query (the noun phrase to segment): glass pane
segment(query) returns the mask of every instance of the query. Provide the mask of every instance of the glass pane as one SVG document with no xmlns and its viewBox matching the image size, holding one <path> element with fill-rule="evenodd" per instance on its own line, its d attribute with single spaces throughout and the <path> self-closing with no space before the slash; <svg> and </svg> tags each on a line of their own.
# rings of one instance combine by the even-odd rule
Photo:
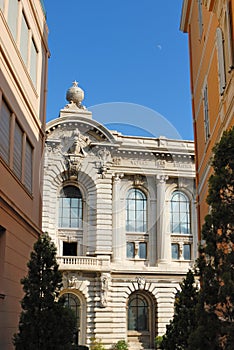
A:
<svg viewBox="0 0 234 350">
<path fill-rule="evenodd" d="M 19 125 L 16 122 L 15 126 L 14 141 L 14 145 L 13 164 L 13 169 L 18 178 L 21 179 L 22 171 L 22 149 L 23 137 L 23 133 Z"/>
<path fill-rule="evenodd" d="M 5 161 L 5 162 L 9 164 L 9 154 L 10 148 L 9 144 L 10 134 L 10 121 L 11 115 L 10 111 L 5 103 L 2 100 L 2 105 L 0 113 L 0 155 Z"/>
<path fill-rule="evenodd" d="M 145 307 L 139 307 L 138 310 L 138 330 L 140 331 L 144 331 L 148 330 L 148 318 L 147 307 L 143 306 Z"/>
<path fill-rule="evenodd" d="M 78 207 L 78 198 L 71 198 L 71 207 L 72 207 L 75 208 L 73 207 Z"/>
<path fill-rule="evenodd" d="M 127 245 L 127 258 L 134 258 L 135 252 L 134 254 L 135 246 L 133 242 L 128 242 Z"/>
<path fill-rule="evenodd" d="M 62 216 L 68 218 L 70 217 L 70 209 L 68 208 L 63 208 Z"/>
<path fill-rule="evenodd" d="M 8 24 L 10 28 L 12 34 L 15 40 L 16 38 L 17 27 L 18 11 L 18 0 L 9 0 L 8 11 Z"/>
<path fill-rule="evenodd" d="M 129 306 L 128 313 L 128 330 L 136 330 L 137 328 L 137 321 L 136 308 L 132 307 Z"/>
<path fill-rule="evenodd" d="M 71 208 L 71 218 L 74 218 L 72 219 L 77 218 L 78 218 L 78 209 L 76 208 Z"/>
<path fill-rule="evenodd" d="M 69 223 L 70 223 L 69 218 L 63 218 L 65 217 L 61 218 L 61 227 L 69 227 L 70 226 Z"/>
<path fill-rule="evenodd" d="M 30 71 L 31 79 L 32 79 L 34 86 L 36 86 L 37 74 L 37 50 L 34 42 L 32 39 L 31 44 L 31 54 Z"/>
<path fill-rule="evenodd" d="M 24 178 L 25 185 L 30 192 L 32 192 L 32 168 L 33 156 L 32 158 L 33 153 L 33 149 L 31 145 L 27 139 L 26 143 L 25 156 L 25 180 Z"/>
<path fill-rule="evenodd" d="M 172 244 L 171 247 L 172 259 L 179 259 L 179 249 L 178 244 Z"/>
<path fill-rule="evenodd" d="M 70 227 L 75 228 L 79 227 L 78 226 L 78 219 L 71 219 L 70 222 Z"/>
<path fill-rule="evenodd" d="M 140 232 L 144 232 L 146 227 L 146 198 L 144 194 L 144 193 L 139 190 L 135 189 L 131 189 L 128 193 L 127 199 L 126 212 L 126 229 L 127 231 Z"/>
<path fill-rule="evenodd" d="M 183 256 L 185 260 L 191 260 L 191 248 L 190 244 L 184 244 L 183 249 Z"/>
<path fill-rule="evenodd" d="M 148 258 L 147 257 L 147 245 L 144 241 L 143 243 L 139 243 L 139 258 L 144 259 Z"/>
<path fill-rule="evenodd" d="M 25 65 L 27 65 L 28 61 L 28 39 L 29 31 L 27 23 L 24 14 L 22 17 L 21 29 L 20 44 L 20 49 L 21 55 L 24 61 Z"/>
<path fill-rule="evenodd" d="M 70 198 L 63 198 L 62 202 L 63 200 L 63 207 L 66 208 L 64 207 L 69 208 L 70 208 Z"/>
</svg>

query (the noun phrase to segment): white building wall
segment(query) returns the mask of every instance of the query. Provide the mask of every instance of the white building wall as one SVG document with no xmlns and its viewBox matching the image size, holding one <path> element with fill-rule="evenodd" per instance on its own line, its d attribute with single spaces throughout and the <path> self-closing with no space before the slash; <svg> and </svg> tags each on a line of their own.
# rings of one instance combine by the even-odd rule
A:
<svg viewBox="0 0 234 350">
<path fill-rule="evenodd" d="M 197 246 L 194 183 L 195 174 L 193 157 L 194 153 L 193 143 L 188 141 L 147 138 L 131 137 L 111 132 L 93 120 L 87 112 L 76 107 L 69 112 L 70 104 L 66 110 L 62 110 L 59 118 L 48 123 L 44 175 L 43 230 L 48 232 L 57 246 L 59 265 L 64 277 L 64 287 L 60 294 L 71 293 L 77 296 L 80 302 L 81 323 L 79 333 L 79 343 L 89 345 L 92 337 L 102 340 L 108 350 L 119 340 L 124 339 L 128 341 L 131 349 L 145 349 L 153 348 L 155 336 L 164 334 L 169 320 L 173 317 L 174 298 L 180 282 L 195 259 Z M 58 228 L 58 200 L 60 191 L 64 185 L 74 185 L 79 187 L 83 200 L 83 228 Z M 147 233 L 128 233 L 125 228 L 126 212 L 126 196 L 130 188 L 137 188 L 144 192 L 147 198 Z M 191 235 L 170 234 L 170 196 L 176 189 L 184 192 L 189 199 L 191 208 Z M 150 320 L 150 334 L 147 335 L 128 331 L 128 302 L 132 295 L 143 296 L 148 301 Z M 144 239 L 147 243 L 147 259 L 134 258 L 129 260 L 126 256 L 126 243 L 129 239 L 135 242 L 137 247 Z M 192 260 L 184 260 L 182 256 L 176 260 L 171 259 L 171 243 L 175 243 L 182 249 L 184 243 L 190 243 L 192 247 Z M 63 242 L 78 242 L 77 256 L 63 256 Z M 71 150 L 78 138 L 77 152 Z"/>
</svg>

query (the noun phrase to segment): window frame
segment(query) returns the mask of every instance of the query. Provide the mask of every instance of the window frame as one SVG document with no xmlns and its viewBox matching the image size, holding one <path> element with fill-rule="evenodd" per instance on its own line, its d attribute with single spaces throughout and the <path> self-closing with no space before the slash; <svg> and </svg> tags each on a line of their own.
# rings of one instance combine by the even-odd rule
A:
<svg viewBox="0 0 234 350">
<path fill-rule="evenodd" d="M 182 235 L 191 235 L 191 206 L 189 197 L 182 191 L 178 189 L 177 189 L 171 194 L 170 205 L 170 230 L 171 234 Z M 182 200 L 173 200 L 173 199 L 176 195 L 180 195 L 179 196 L 184 198 L 186 200 L 180 201 Z M 182 204 L 186 206 L 186 211 L 182 210 Z M 186 220 L 181 220 L 182 216 L 186 215 Z M 178 210 L 175 211 L 174 207 L 172 207 L 176 205 L 178 206 Z M 186 229 L 184 233 L 182 228 L 185 224 Z M 175 220 L 175 216 L 179 216 L 177 220 Z M 176 230 L 176 227 L 179 227 L 179 230 Z"/>
<path fill-rule="evenodd" d="M 83 229 L 83 197 L 81 192 L 79 188 L 73 184 L 69 184 L 67 185 L 62 187 L 60 191 L 59 196 L 58 203 L 59 201 L 58 216 L 58 228 L 64 230 L 62 229 L 67 229 L 76 230 Z M 75 188 L 78 194 L 77 197 L 62 197 L 61 195 L 64 190 L 70 188 Z M 67 218 L 69 220 L 69 224 L 68 226 L 64 224 L 63 225 L 63 220 Z M 73 219 L 77 221 L 77 225 L 74 226 L 71 224 Z M 73 198 L 77 199 L 77 206 L 73 206 L 74 203 Z M 74 213 L 73 210 L 71 210 L 75 208 L 77 212 L 77 214 L 74 218 L 73 215 Z M 64 216 L 62 212 L 67 212 L 69 216 Z M 67 199 L 69 199 L 69 205 L 66 206 Z M 61 201 L 62 203 L 62 208 L 61 205 Z M 60 200 L 64 198 L 64 200 Z M 64 209 L 69 209 L 67 210 Z"/>
<path fill-rule="evenodd" d="M 0 117 L 0 127 L 0 136 L 2 135 L 4 137 L 0 137 L 0 143 L 2 144 L 2 146 L 0 145 L 0 155 L 1 157 L 9 167 L 10 163 L 10 142 L 11 128 L 12 112 L 4 99 L 1 100 Z M 3 114 L 3 108 L 5 108 L 6 106 L 7 118 L 8 118 L 7 123 L 7 127 L 4 122 L 3 118 L 4 114 L 6 118 L 6 113 L 4 112 Z M 5 125 L 8 129 L 6 130 Z M 2 122 L 4 124 L 1 124 L 1 120 Z"/>
<path fill-rule="evenodd" d="M 128 311 L 127 326 L 127 330 L 131 332 L 131 331 L 142 332 L 148 332 L 150 328 L 150 321 L 149 302 L 148 300 L 145 296 L 138 292 L 131 294 L 128 301 Z M 141 310 L 142 311 L 143 309 L 143 313 L 146 318 L 143 323 L 147 326 L 141 329 L 141 325 L 143 324 L 142 320 L 140 320 L 140 316 L 142 316 Z M 132 328 L 130 324 L 131 320 L 132 320 L 136 323 L 136 327 Z M 139 305 L 139 301 L 143 301 L 144 303 L 143 304 L 145 305 Z M 136 302 L 136 305 L 130 305 L 134 302 Z"/>
<path fill-rule="evenodd" d="M 204 125 L 205 141 L 207 142 L 210 136 L 210 126 L 209 113 L 209 109 L 208 92 L 208 87 L 207 83 L 206 83 L 203 89 L 203 99 L 204 117 Z"/>
<path fill-rule="evenodd" d="M 126 211 L 125 215 L 126 219 L 126 223 L 125 228 L 126 232 L 146 233 L 147 229 L 147 198 L 144 192 L 143 191 L 135 187 L 128 190 L 126 198 Z M 140 221 L 138 217 L 139 213 L 141 213 L 141 219 Z M 133 192 L 134 194 L 133 198 L 129 198 L 132 194 Z M 143 198 L 139 198 L 138 196 L 139 195 Z M 131 226 L 135 229 L 130 229 L 132 228 L 129 226 Z M 141 211 L 141 205 L 143 206 Z M 141 228 L 142 225 L 142 230 Z"/>
<path fill-rule="evenodd" d="M 219 85 L 219 89 L 220 95 L 223 95 L 226 85 L 226 78 L 225 65 L 224 46 L 224 42 L 222 29 L 219 26 L 216 30 L 216 41 L 217 45 L 218 63 L 218 67 Z"/>
</svg>

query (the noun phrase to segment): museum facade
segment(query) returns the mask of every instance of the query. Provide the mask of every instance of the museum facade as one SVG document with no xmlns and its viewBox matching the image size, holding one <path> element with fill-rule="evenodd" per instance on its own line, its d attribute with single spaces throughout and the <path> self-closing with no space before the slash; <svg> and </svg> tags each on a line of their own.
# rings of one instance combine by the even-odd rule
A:
<svg viewBox="0 0 234 350">
<path fill-rule="evenodd" d="M 61 110 L 58 118 L 48 122 L 46 131 L 47 135 L 45 151 L 43 202 L 43 230 L 49 233 L 57 248 L 59 267 L 63 274 L 63 288 L 60 294 L 65 296 L 67 304 L 75 311 L 77 320 L 76 344 L 90 345 L 91 338 L 100 339 L 106 348 L 110 349 L 119 340 L 125 339 L 129 343 L 130 349 L 153 349 L 155 336 L 165 334 L 166 326 L 173 315 L 175 295 L 179 289 L 179 284 L 193 264 L 197 253 L 197 230 L 196 223 L 194 146 L 193 142 L 174 139 L 132 136 L 125 136 L 119 132 L 110 130 L 92 118 L 92 113 L 82 105 L 83 93 L 76 82 L 67 92 L 68 104 Z"/>
</svg>

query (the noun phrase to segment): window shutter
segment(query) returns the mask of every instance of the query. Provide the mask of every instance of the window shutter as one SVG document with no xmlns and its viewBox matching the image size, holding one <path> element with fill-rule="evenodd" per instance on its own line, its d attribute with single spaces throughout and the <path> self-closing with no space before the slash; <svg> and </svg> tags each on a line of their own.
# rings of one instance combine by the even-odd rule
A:
<svg viewBox="0 0 234 350">
<path fill-rule="evenodd" d="M 230 8 L 230 4 L 229 0 L 226 0 L 226 11 L 227 29 L 227 44 L 228 48 L 229 72 L 233 67 L 234 69 L 234 54 L 233 49 L 234 51 L 233 42 L 233 37 L 232 28 L 231 26 L 232 20 Z"/>
<path fill-rule="evenodd" d="M 0 155 L 8 165 L 9 163 L 9 154 L 10 148 L 9 144 L 10 132 L 10 121 L 11 115 L 10 111 L 5 103 L 2 100 L 2 104 L 0 118 Z"/>
<path fill-rule="evenodd" d="M 4 4 L 4 0 L 0 0 L 0 9 L 3 10 Z"/>
<path fill-rule="evenodd" d="M 31 52 L 30 69 L 30 75 L 34 85 L 36 88 L 37 78 L 37 49 L 35 45 L 34 41 L 32 38 L 31 45 Z"/>
<path fill-rule="evenodd" d="M 22 173 L 22 151 L 23 137 L 23 133 L 19 125 L 16 122 L 15 126 L 14 141 L 14 146 L 13 165 L 13 169 L 16 175 L 19 179 L 21 179 Z"/>
<path fill-rule="evenodd" d="M 31 145 L 27 139 L 26 143 L 25 152 L 25 173 L 24 178 L 25 176 L 24 183 L 25 185 L 28 190 L 32 193 L 32 174 L 33 156 L 33 149 Z"/>
<path fill-rule="evenodd" d="M 224 91 L 226 84 L 225 69 L 224 52 L 223 41 L 223 37 L 221 28 L 217 28 L 216 33 L 217 42 L 218 58 L 219 79 L 220 89 L 220 94 L 222 95 Z"/>
<path fill-rule="evenodd" d="M 16 40 L 17 29 L 18 11 L 18 0 L 9 0 L 8 11 L 8 24 L 10 28 L 12 34 L 15 40 Z"/>
<path fill-rule="evenodd" d="M 20 51 L 25 64 L 27 67 L 28 61 L 28 44 L 29 34 L 29 30 L 26 19 L 23 13 L 22 18 L 21 28 L 20 45 Z"/>
</svg>

